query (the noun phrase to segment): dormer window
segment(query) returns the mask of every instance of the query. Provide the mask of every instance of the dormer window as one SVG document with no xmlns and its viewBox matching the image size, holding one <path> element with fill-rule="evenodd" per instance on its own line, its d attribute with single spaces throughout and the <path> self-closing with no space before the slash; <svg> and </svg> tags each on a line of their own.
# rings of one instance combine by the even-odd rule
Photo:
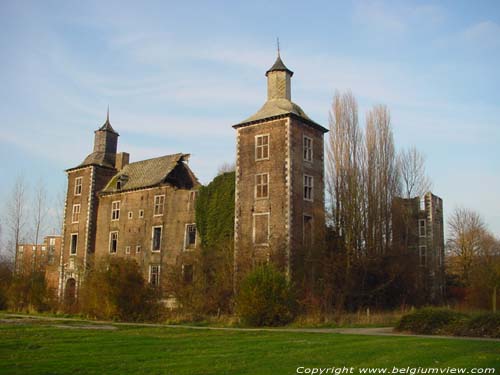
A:
<svg viewBox="0 0 500 375">
<path fill-rule="evenodd" d="M 117 190 L 121 190 L 126 182 L 128 181 L 128 176 L 126 175 L 120 175 L 117 180 L 116 184 L 116 188 Z"/>
<path fill-rule="evenodd" d="M 118 180 L 117 183 L 116 188 L 117 186 L 117 190 L 121 190 L 121 186 L 122 184 L 120 180 Z"/>
</svg>

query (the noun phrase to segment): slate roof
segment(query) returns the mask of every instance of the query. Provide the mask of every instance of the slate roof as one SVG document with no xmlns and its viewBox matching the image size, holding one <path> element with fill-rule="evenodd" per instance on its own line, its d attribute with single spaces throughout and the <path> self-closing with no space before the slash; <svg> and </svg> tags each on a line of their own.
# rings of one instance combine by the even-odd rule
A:
<svg viewBox="0 0 500 375">
<path fill-rule="evenodd" d="M 271 68 L 266 72 L 266 76 L 267 76 L 269 72 L 276 71 L 286 71 L 290 73 L 290 76 L 293 76 L 293 71 L 289 70 L 285 65 L 281 59 L 279 55 L 278 56 L 275 62 Z"/>
<path fill-rule="evenodd" d="M 106 121 L 98 130 L 99 131 L 108 131 L 114 133 L 118 135 L 118 134 L 112 127 L 109 121 L 109 114 L 108 117 Z"/>
<path fill-rule="evenodd" d="M 128 164 L 112 178 L 102 191 L 102 193 L 110 193 L 122 191 L 131 190 L 153 186 L 161 184 L 178 163 L 183 161 L 190 155 L 179 153 L 177 154 L 169 155 L 145 160 Z M 121 189 L 117 189 L 117 184 L 118 180 L 121 180 Z"/>
<path fill-rule="evenodd" d="M 91 165 L 97 165 L 109 168 L 115 168 L 114 163 L 110 159 L 109 155 L 104 152 L 93 152 L 87 156 L 81 164 L 76 167 L 71 169 L 73 169 Z"/>
</svg>

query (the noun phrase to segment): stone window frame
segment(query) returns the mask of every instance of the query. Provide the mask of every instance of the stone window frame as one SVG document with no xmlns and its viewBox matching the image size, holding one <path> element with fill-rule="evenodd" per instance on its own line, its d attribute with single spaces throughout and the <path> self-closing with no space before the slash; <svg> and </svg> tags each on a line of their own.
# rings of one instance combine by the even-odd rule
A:
<svg viewBox="0 0 500 375">
<path fill-rule="evenodd" d="M 255 161 L 270 160 L 270 133 L 266 133 L 264 134 L 260 134 L 255 136 Z M 267 137 L 267 142 L 268 143 L 259 145 L 259 139 L 264 139 L 262 138 Z M 266 157 L 262 156 L 264 155 L 264 150 L 267 150 L 267 155 Z M 258 157 L 259 151 L 260 149 L 262 154 L 260 158 Z"/>
<path fill-rule="evenodd" d="M 304 213 L 303 216 L 303 224 L 302 242 L 303 246 L 311 246 L 314 244 L 313 243 L 314 223 L 312 214 Z M 304 242 L 306 242 L 305 229 L 306 217 L 311 219 L 311 243 L 307 244 Z"/>
<path fill-rule="evenodd" d="M 163 225 L 154 225 L 156 226 L 152 226 L 151 243 L 151 252 L 157 253 L 161 252 L 162 245 L 163 241 L 162 242 L 163 232 Z M 160 233 L 159 244 L 158 249 L 154 249 L 155 241 L 155 229 L 158 229 L 156 228 L 160 228 Z"/>
<path fill-rule="evenodd" d="M 128 211 L 128 217 L 129 221 L 131 219 L 133 219 L 133 211 Z"/>
<path fill-rule="evenodd" d="M 183 282 L 187 284 L 191 284 L 193 282 L 194 278 L 194 265 L 192 264 L 182 264 L 182 265 L 181 269 Z M 191 276 L 190 280 L 187 280 L 186 278 L 186 274 L 185 269 L 189 267 L 191 267 L 191 271 L 190 276 Z"/>
<path fill-rule="evenodd" d="M 252 218 L 252 241 L 253 245 L 258 246 L 269 246 L 270 238 L 270 212 L 262 212 L 260 213 L 253 213 Z M 268 219 L 267 220 L 267 226 L 268 224 L 267 233 L 267 242 L 263 243 L 256 243 L 256 226 L 255 217 L 258 216 L 263 216 L 266 215 Z"/>
<path fill-rule="evenodd" d="M 143 219 L 144 217 L 144 210 L 142 209 L 139 210 L 139 215 L 138 215 L 140 219 Z"/>
<path fill-rule="evenodd" d="M 125 249 L 125 254 L 129 255 L 131 252 L 131 246 L 126 246 Z"/>
<path fill-rule="evenodd" d="M 75 178 L 74 195 L 76 196 L 80 196 L 82 193 L 82 187 L 83 177 L 81 176 Z"/>
<path fill-rule="evenodd" d="M 427 235 L 427 223 L 425 219 L 419 219 L 418 223 L 419 237 L 421 238 L 425 238 Z M 420 224 L 424 223 L 423 224 L 423 225 Z"/>
<path fill-rule="evenodd" d="M 109 234 L 109 241 L 108 250 L 110 254 L 116 254 L 118 249 L 118 245 L 119 233 L 118 231 L 110 231 Z M 112 245 L 114 240 L 115 241 L 116 241 L 114 248 Z M 116 238 L 112 238 L 114 237 L 115 234 L 116 236 Z"/>
<path fill-rule="evenodd" d="M 267 172 L 265 173 L 261 173 L 255 174 L 255 191 L 254 196 L 256 200 L 264 199 L 268 199 L 269 197 L 269 173 Z M 266 181 L 265 185 L 262 181 L 262 177 L 264 176 L 266 177 Z M 263 191 L 265 187 L 266 193 L 267 194 L 263 195 Z M 261 182 L 259 184 L 259 178 L 261 178 Z"/>
<path fill-rule="evenodd" d="M 154 287 L 159 287 L 161 278 L 161 265 L 159 264 L 150 264 L 149 267 L 148 283 Z M 153 277 L 154 274 L 154 279 Z"/>
<path fill-rule="evenodd" d="M 420 266 L 426 266 L 427 264 L 427 246 L 425 245 L 419 245 L 419 262 Z"/>
<path fill-rule="evenodd" d="M 111 221 L 118 221 L 120 217 L 120 211 L 121 201 L 117 200 L 119 201 L 112 201 L 111 208 Z"/>
<path fill-rule="evenodd" d="M 191 190 L 189 191 L 188 200 L 188 211 L 194 208 L 195 206 L 195 202 L 198 194 L 198 190 Z"/>
<path fill-rule="evenodd" d="M 184 238 L 184 245 L 183 250 L 185 251 L 189 251 L 196 247 L 198 240 L 198 235 L 196 225 L 196 223 L 186 223 L 185 225 Z M 189 235 L 188 231 L 189 227 L 194 227 L 195 235 L 195 240 L 194 244 L 188 244 L 188 235 Z"/>
<path fill-rule="evenodd" d="M 314 177 L 310 175 L 304 174 L 303 177 L 303 200 L 313 202 L 314 198 Z"/>
<path fill-rule="evenodd" d="M 154 195 L 153 217 L 154 216 L 161 216 L 164 214 L 165 194 Z"/>
<path fill-rule="evenodd" d="M 79 204 L 73 204 L 72 209 L 71 222 L 74 223 L 79 223 L 79 219 L 81 210 L 81 204 L 77 203 Z"/>
<path fill-rule="evenodd" d="M 76 232 L 70 234 L 70 245 L 69 252 L 70 256 L 75 256 L 77 255 L 78 241 L 78 233 Z M 76 238 L 75 242 L 74 240 L 73 242 L 73 238 Z"/>
<path fill-rule="evenodd" d="M 313 161 L 314 156 L 313 149 L 313 138 L 305 135 L 303 137 L 303 159 L 304 161 L 312 163 Z M 308 140 L 310 143 L 310 145 L 307 145 Z"/>
<path fill-rule="evenodd" d="M 141 252 L 142 250 L 142 246 L 140 245 L 136 245 L 136 254 Z"/>
</svg>

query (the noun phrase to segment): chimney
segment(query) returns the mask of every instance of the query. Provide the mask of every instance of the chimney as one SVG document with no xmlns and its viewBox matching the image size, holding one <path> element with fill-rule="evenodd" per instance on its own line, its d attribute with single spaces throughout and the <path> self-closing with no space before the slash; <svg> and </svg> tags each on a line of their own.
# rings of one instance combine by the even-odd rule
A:
<svg viewBox="0 0 500 375">
<path fill-rule="evenodd" d="M 129 164 L 129 157 L 130 157 L 129 153 L 123 152 L 121 152 L 116 154 L 116 158 L 115 167 L 118 171 L 122 170 L 125 166 Z"/>
</svg>

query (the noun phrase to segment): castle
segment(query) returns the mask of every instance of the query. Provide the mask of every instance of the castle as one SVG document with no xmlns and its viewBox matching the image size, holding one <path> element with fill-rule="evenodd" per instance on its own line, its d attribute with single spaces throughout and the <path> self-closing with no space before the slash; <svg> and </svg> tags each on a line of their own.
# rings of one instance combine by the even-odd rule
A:
<svg viewBox="0 0 500 375">
<path fill-rule="evenodd" d="M 135 259 L 141 268 L 145 279 L 154 286 L 162 288 L 161 274 L 170 266 L 179 267 L 186 282 L 193 278 L 194 259 L 198 243 L 194 206 L 200 184 L 188 165 L 189 155 L 180 153 L 129 163 L 129 154 L 117 151 L 119 134 L 111 127 L 109 112 L 105 122 L 95 133 L 94 149 L 80 164 L 67 170 L 68 181 L 58 266 L 47 269 L 50 280 L 56 280 L 59 298 L 76 298 L 86 270 L 99 260 L 109 257 L 123 257 Z M 276 61 L 267 72 L 267 100 L 255 114 L 233 126 L 236 132 L 236 174 L 234 240 L 234 272 L 236 284 L 246 272 L 259 263 L 273 262 L 292 280 L 299 283 L 315 275 L 315 264 L 321 261 L 320 254 L 315 253 L 322 245 L 325 238 L 325 216 L 324 135 L 328 130 L 308 117 L 302 109 L 291 100 L 291 79 L 294 73 L 286 67 L 278 53 Z M 434 242 L 422 243 L 418 251 L 433 252 Z M 434 237 L 440 247 L 442 243 L 442 209 L 439 227 L 434 229 L 441 234 Z M 441 284 L 435 294 L 442 294 L 442 272 L 432 271 Z M 434 220 L 430 215 L 427 222 L 432 227 Z M 434 204 L 434 198 L 429 198 L 429 204 Z M 420 215 L 418 209 L 413 217 Z"/>
</svg>

